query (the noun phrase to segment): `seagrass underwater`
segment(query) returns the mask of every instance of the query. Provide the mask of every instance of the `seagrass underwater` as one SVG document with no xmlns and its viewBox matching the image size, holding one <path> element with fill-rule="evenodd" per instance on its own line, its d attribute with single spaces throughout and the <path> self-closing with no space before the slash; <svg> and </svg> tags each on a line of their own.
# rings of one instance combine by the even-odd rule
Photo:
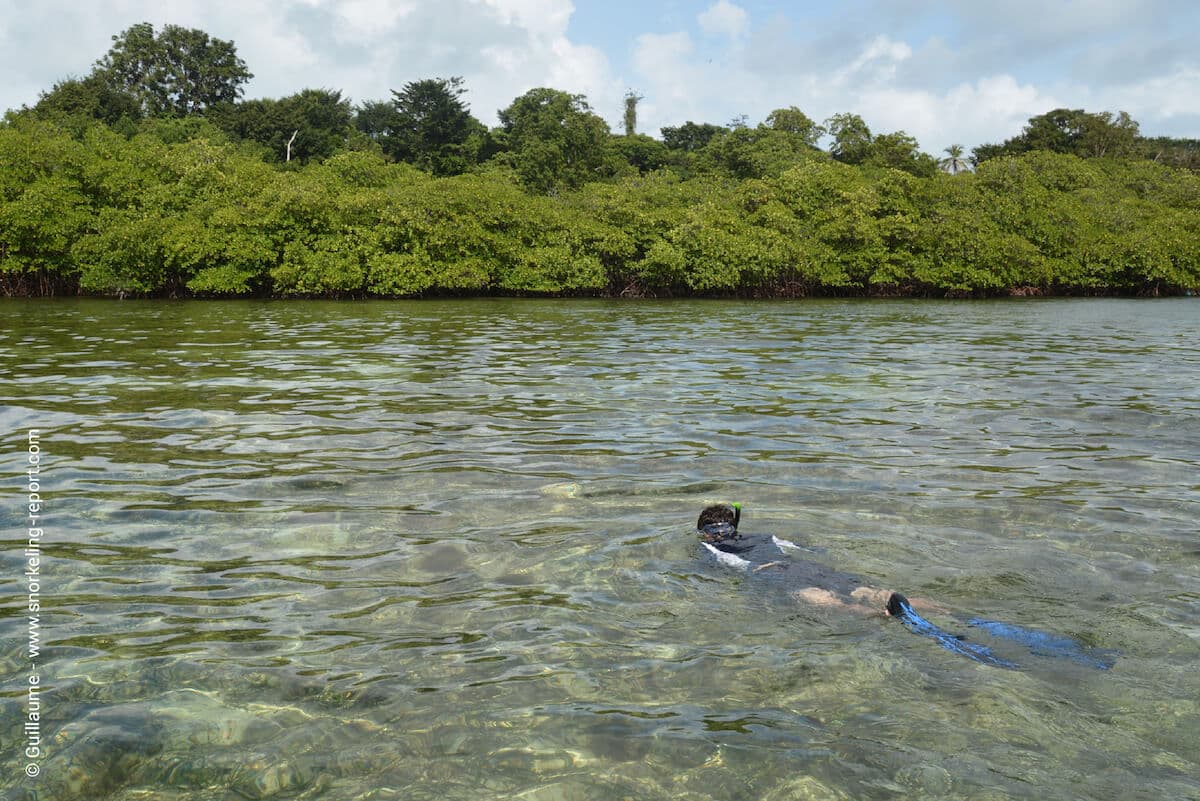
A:
<svg viewBox="0 0 1200 801">
<path fill-rule="evenodd" d="M 534 300 L 116 302 L 74 298 L 0 301 L 0 414 L 10 446 L 0 598 L 4 731 L 0 799 L 174 798 L 582 799 L 908 798 L 1061 799 L 1189 798 L 1200 795 L 1194 514 L 1200 470 L 1200 322 L 1191 300 L 1031 299 L 970 302 L 811 300 L 806 302 Z M 1020 665 L 1019 671 L 977 661 L 879 611 L 863 616 L 796 602 L 789 584 L 717 564 L 696 536 L 697 511 L 722 499 L 744 502 L 741 530 L 776 547 L 772 560 L 812 563 L 962 614 L 919 608 L 921 619 Z M 1076 647 L 1086 657 L 1120 651 L 1107 670 L 1040 651 Z"/>
</svg>

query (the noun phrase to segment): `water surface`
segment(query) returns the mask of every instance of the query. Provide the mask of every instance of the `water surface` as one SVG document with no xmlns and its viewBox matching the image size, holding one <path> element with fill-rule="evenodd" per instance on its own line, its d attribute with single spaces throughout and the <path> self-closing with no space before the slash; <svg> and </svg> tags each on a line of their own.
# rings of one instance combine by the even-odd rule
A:
<svg viewBox="0 0 1200 801">
<path fill-rule="evenodd" d="M 1200 546 L 1200 309 L 1194 301 L 640 303 L 490 300 L 399 303 L 0 302 L 0 429 L 5 451 L 0 626 L 4 636 L 0 797 L 72 799 L 722 799 L 1200 799 Z M 1107 672 L 1014 649 L 1021 671 L 968 662 L 888 620 L 801 605 L 782 586 L 712 564 L 691 535 L 698 508 L 719 499 L 744 502 L 743 532 L 784 536 L 804 546 L 803 556 L 947 607 L 1065 635 L 1121 655 Z M 46 753 L 36 782 L 22 776 L 26 695 L 23 464 L 27 429 L 40 429 L 49 520 L 44 547 Z"/>
</svg>

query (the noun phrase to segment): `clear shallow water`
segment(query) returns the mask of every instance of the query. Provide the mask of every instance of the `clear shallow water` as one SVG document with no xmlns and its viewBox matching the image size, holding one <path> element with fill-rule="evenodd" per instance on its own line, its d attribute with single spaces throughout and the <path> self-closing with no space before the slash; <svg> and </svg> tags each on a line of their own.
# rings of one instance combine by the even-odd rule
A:
<svg viewBox="0 0 1200 801">
<path fill-rule="evenodd" d="M 3 714 L 0 798 L 132 798 L 529 799 L 1151 799 L 1200 797 L 1200 545 L 1200 309 L 1195 302 L 1079 300 L 990 303 L 722 302 L 127 303 L 82 301 L 0 303 L 0 426 L 7 473 L 0 560 Z M 743 532 L 781 535 L 807 546 L 806 556 L 955 610 L 1052 631 L 1122 653 L 1109 672 L 1011 650 L 1026 669 L 1012 672 L 971 663 L 888 621 L 800 605 L 779 585 L 713 565 L 693 540 L 692 525 L 704 502 L 738 499 L 746 505 Z M 23 777 L 25 690 L 22 467 L 27 429 L 40 428 L 49 511 L 43 570 L 46 753 L 36 782 Z"/>
</svg>

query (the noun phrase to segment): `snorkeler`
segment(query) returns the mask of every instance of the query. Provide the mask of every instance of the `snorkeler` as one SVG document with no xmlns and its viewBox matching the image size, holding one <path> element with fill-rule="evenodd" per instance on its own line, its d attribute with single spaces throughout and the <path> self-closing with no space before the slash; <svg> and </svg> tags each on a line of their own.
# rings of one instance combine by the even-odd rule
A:
<svg viewBox="0 0 1200 801">
<path fill-rule="evenodd" d="M 805 560 L 779 558 L 787 551 L 800 549 L 794 543 L 774 537 L 746 536 L 738 532 L 741 513 L 741 503 L 711 505 L 702 511 L 697 522 L 697 529 L 703 546 L 717 557 L 719 562 L 728 566 L 745 568 L 753 572 L 785 580 L 794 588 L 790 593 L 797 599 L 820 606 L 839 607 L 855 612 L 889 614 L 887 606 L 893 593 L 865 585 L 860 577 Z M 919 606 L 935 608 L 931 605 L 918 601 Z"/>
<path fill-rule="evenodd" d="M 947 612 L 945 608 L 931 602 L 907 598 L 899 593 L 868 586 L 857 576 L 806 560 L 786 558 L 787 551 L 801 550 L 794 543 L 774 537 L 747 537 L 738 531 L 741 515 L 741 503 L 710 505 L 701 512 L 696 524 L 701 543 L 723 565 L 744 569 L 752 573 L 783 580 L 793 587 L 790 594 L 798 600 L 817 605 L 870 614 L 881 614 L 896 618 L 913 632 L 933 639 L 946 649 L 982 663 L 998 667 L 1019 668 L 1016 663 L 998 656 L 987 646 L 968 642 L 965 636 L 948 632 L 921 617 L 913 606 L 926 611 Z M 993 636 L 1022 643 L 1035 655 L 1061 657 L 1098 669 L 1108 669 L 1114 662 L 1115 652 L 1089 648 L 1069 638 L 981 618 L 969 618 L 963 622 Z"/>
</svg>

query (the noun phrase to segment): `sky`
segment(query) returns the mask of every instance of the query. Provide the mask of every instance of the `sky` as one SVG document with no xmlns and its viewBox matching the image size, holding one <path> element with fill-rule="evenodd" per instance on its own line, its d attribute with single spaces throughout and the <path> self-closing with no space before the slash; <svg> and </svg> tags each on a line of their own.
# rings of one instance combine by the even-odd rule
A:
<svg viewBox="0 0 1200 801">
<path fill-rule="evenodd" d="M 620 131 L 624 95 L 631 90 L 640 96 L 638 131 L 656 136 L 661 127 L 689 121 L 726 124 L 743 114 L 753 126 L 777 108 L 796 106 L 818 122 L 840 111 L 860 114 L 876 134 L 902 130 L 916 137 L 924 151 L 938 155 L 951 143 L 971 147 L 1016 136 L 1028 118 L 1058 107 L 1130 112 L 1144 135 L 1200 138 L 1200 7 L 1198 0 L 836 0 L 777 2 L 768 0 L 150 0 L 0 0 L 0 110 L 36 103 L 39 93 L 63 78 L 85 76 L 110 46 L 112 36 L 141 21 L 197 28 L 233 42 L 255 77 L 245 86 L 245 98 L 280 97 L 308 88 L 337 89 L 355 102 L 384 99 L 407 82 L 432 77 L 463 76 L 473 114 L 494 126 L 497 111 L 532 87 L 547 86 L 585 95 L 594 110 Z"/>
</svg>

